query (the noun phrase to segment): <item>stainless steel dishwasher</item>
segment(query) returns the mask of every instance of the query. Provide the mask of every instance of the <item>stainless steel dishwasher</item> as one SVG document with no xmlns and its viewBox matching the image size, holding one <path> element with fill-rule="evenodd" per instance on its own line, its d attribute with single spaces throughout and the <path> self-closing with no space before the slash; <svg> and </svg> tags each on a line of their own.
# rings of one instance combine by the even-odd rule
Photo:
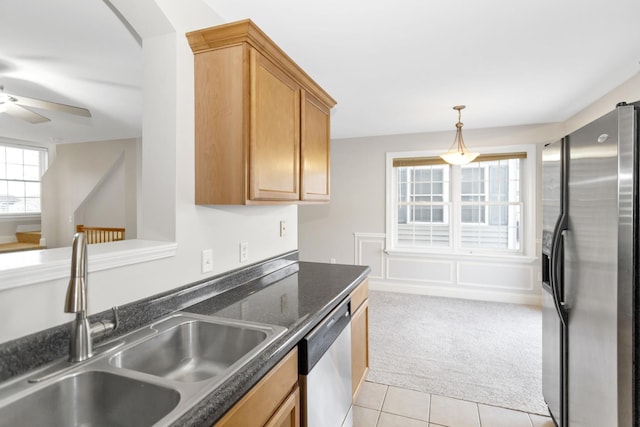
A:
<svg viewBox="0 0 640 427">
<path fill-rule="evenodd" d="M 352 398 L 350 301 L 348 297 L 309 333 L 299 344 L 299 370 L 302 396 L 301 403 L 301 427 L 352 427 L 352 422 L 350 410 Z"/>
</svg>

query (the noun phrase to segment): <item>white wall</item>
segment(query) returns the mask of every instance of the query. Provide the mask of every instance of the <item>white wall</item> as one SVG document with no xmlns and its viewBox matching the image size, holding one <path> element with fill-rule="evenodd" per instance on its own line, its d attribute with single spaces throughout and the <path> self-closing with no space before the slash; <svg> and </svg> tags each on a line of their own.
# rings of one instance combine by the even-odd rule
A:
<svg viewBox="0 0 640 427">
<path fill-rule="evenodd" d="M 331 201 L 329 205 L 299 206 L 299 246 L 301 259 L 326 262 L 333 258 L 339 263 L 354 263 L 354 233 L 385 233 L 385 210 L 386 190 L 385 177 L 387 152 L 417 151 L 423 150 L 446 151 L 452 143 L 455 130 L 449 132 L 399 135 L 333 140 L 331 148 Z M 489 147 L 550 142 L 562 135 L 563 129 L 561 124 L 547 124 L 549 125 L 472 130 L 464 131 L 465 140 L 470 148 L 479 147 Z"/>
<path fill-rule="evenodd" d="M 184 35 L 188 31 L 222 23 L 222 19 L 199 0 L 141 0 L 134 2 L 126 0 L 113 0 L 113 4 L 143 38 L 145 71 L 143 93 L 144 105 L 142 147 L 142 169 L 138 232 L 140 238 L 177 242 L 177 253 L 174 257 L 92 273 L 89 277 L 89 313 L 100 311 L 206 278 L 200 271 L 201 250 L 211 248 L 214 253 L 214 274 L 240 267 L 238 246 L 240 242 L 249 242 L 249 262 L 256 262 L 297 248 L 297 207 L 293 205 L 282 206 L 230 207 L 209 208 L 194 205 L 194 95 L 193 56 Z M 62 313 L 67 280 L 54 280 L 0 291 L 0 343 L 8 340 L 72 320 L 73 315 Z M 279 236 L 279 220 L 287 220 L 288 232 L 284 238 Z"/>
<path fill-rule="evenodd" d="M 75 225 L 84 220 L 75 218 L 75 212 L 106 178 L 119 161 L 123 161 L 123 201 L 129 201 L 128 212 L 126 205 L 124 215 L 128 220 L 135 233 L 135 222 L 137 206 L 134 202 L 137 192 L 138 140 L 132 139 L 92 142 L 69 144 L 58 144 L 55 159 L 42 177 L 41 189 L 42 211 L 42 236 L 46 239 L 47 247 L 51 248 L 69 246 L 75 232 Z"/>
<path fill-rule="evenodd" d="M 372 268 L 371 278 L 372 288 L 437 295 L 532 304 L 538 304 L 540 299 L 539 261 L 515 261 L 496 258 L 405 256 L 385 253 L 385 156 L 387 152 L 414 151 L 422 150 L 447 151 L 455 133 L 453 128 L 446 132 L 386 136 L 333 140 L 331 148 L 331 204 L 303 206 L 299 207 L 299 247 L 301 260 L 327 262 L 366 264 Z M 561 123 L 490 129 L 464 130 L 465 141 L 470 148 L 525 144 L 538 144 L 537 167 L 540 172 L 540 152 L 544 144 L 554 141 L 612 110 L 619 101 L 640 101 L 640 73 L 597 101 L 590 107 Z M 541 176 L 538 172 L 535 227 L 536 248 L 533 256 L 538 256 L 540 250 L 541 228 Z"/>
<path fill-rule="evenodd" d="M 632 102 L 640 101 L 640 71 L 634 76 L 596 101 L 588 107 L 566 120 L 564 124 L 565 128 L 565 133 L 569 134 L 583 126 L 613 110 L 618 103 L 623 102 L 631 103 Z"/>
<path fill-rule="evenodd" d="M 378 289 L 446 296 L 532 304 L 538 304 L 540 284 L 537 280 L 538 262 L 534 257 L 538 250 L 529 250 L 528 257 L 520 260 L 471 256 L 425 256 L 390 254 L 385 251 L 386 173 L 386 153 L 409 151 L 446 151 L 452 142 L 455 130 L 448 132 L 384 136 L 336 140 L 331 143 L 331 204 L 318 206 L 300 206 L 299 211 L 299 247 L 301 260 L 328 262 L 333 258 L 339 263 L 352 263 L 368 265 L 372 268 L 370 279 L 372 289 Z M 471 130 L 463 132 L 469 148 L 509 146 L 550 142 L 563 135 L 563 127 L 560 123 L 547 125 Z M 541 233 L 534 218 L 535 233 L 531 233 L 536 242 L 528 247 L 538 247 Z M 540 163 L 533 157 L 534 168 Z M 540 194 L 535 194 L 536 205 Z"/>
<path fill-rule="evenodd" d="M 88 227 L 112 227 L 125 228 L 125 236 L 130 239 L 135 238 L 137 222 L 136 213 L 137 204 L 132 204 L 132 218 L 127 225 L 127 207 L 125 194 L 127 189 L 135 189 L 137 182 L 135 175 L 131 177 L 132 185 L 127 185 L 125 170 L 124 152 L 116 161 L 107 173 L 76 210 L 74 214 L 75 224 L 82 224 Z"/>
</svg>

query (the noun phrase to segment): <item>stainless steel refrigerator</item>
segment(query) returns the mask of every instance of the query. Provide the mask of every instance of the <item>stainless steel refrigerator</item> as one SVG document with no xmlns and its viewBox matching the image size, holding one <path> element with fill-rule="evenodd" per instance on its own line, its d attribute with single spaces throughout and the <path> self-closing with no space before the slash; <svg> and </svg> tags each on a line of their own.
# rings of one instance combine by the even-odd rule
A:
<svg viewBox="0 0 640 427">
<path fill-rule="evenodd" d="M 638 113 L 640 106 L 639 102 L 633 104 L 621 103 L 610 113 L 545 148 L 543 152 L 543 238 L 542 242 L 543 320 L 543 394 L 555 423 L 561 427 L 639 427 L 636 358 L 638 328 L 638 272 L 637 268 L 639 227 L 638 218 Z"/>
</svg>

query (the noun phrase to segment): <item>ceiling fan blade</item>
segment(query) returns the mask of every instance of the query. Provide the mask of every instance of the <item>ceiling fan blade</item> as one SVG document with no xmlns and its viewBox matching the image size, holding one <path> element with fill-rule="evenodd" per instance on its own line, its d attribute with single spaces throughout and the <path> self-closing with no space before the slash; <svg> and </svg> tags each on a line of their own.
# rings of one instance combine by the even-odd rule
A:
<svg viewBox="0 0 640 427">
<path fill-rule="evenodd" d="M 87 109 L 59 103 L 36 99 L 17 95 L 6 94 L 16 99 L 15 103 L 25 106 L 30 107 L 55 111 L 86 117 L 91 117 L 91 112 Z"/>
<path fill-rule="evenodd" d="M 50 121 L 50 119 L 46 117 L 31 111 L 21 106 L 14 103 L 6 103 L 6 114 L 12 117 L 21 119 L 31 123 L 36 124 Z"/>
</svg>

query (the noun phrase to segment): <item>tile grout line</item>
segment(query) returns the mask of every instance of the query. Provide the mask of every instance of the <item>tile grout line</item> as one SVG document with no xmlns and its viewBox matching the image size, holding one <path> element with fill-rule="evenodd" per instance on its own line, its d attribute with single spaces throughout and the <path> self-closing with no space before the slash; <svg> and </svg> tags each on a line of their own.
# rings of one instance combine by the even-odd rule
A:
<svg viewBox="0 0 640 427">
<path fill-rule="evenodd" d="M 429 418 L 428 422 L 427 427 L 429 427 L 431 423 L 432 413 L 433 395 L 432 393 L 429 393 Z"/>
<path fill-rule="evenodd" d="M 438 427 L 447 427 L 432 421 L 433 411 L 433 397 L 437 396 L 474 404 L 476 407 L 476 411 L 478 423 L 478 427 L 484 427 L 485 424 L 482 419 L 480 408 L 481 403 L 468 400 L 435 394 L 418 390 L 413 390 L 408 388 L 398 387 L 380 383 L 370 382 L 372 384 L 377 384 L 385 387 L 381 403 L 380 409 L 376 410 L 377 414 L 376 415 L 375 426 L 378 427 L 381 421 L 383 412 L 391 415 L 398 416 L 417 421 L 424 422 L 425 420 L 422 419 L 386 411 L 383 410 L 384 406 L 389 395 L 390 387 L 394 387 L 399 389 L 424 393 L 429 398 L 428 409 L 428 419 L 426 420 L 427 425 L 432 424 Z M 486 406 L 513 412 L 518 412 L 526 415 L 526 418 L 529 422 L 529 427 L 534 427 L 533 416 L 548 418 L 543 415 L 535 414 L 520 410 L 502 407 L 497 405 L 482 404 Z"/>
<path fill-rule="evenodd" d="M 549 415 L 528 412 L 525 410 L 507 407 L 494 404 L 481 402 L 477 402 L 463 398 L 445 395 L 446 394 L 434 394 L 437 396 L 453 399 L 476 404 L 482 404 L 488 406 L 524 413 L 528 415 L 535 415 L 543 417 L 549 417 Z M 393 387 L 430 394 L 430 395 L 434 395 L 432 393 L 414 388 L 409 388 L 398 386 L 394 386 L 378 382 L 366 380 L 368 382 L 375 384 L 382 385 L 387 387 Z"/>
<path fill-rule="evenodd" d="M 435 394 L 436 396 L 462 401 L 478 405 L 482 404 L 483 405 L 506 410 L 523 413 L 527 415 L 531 419 L 531 414 L 533 415 L 545 418 L 549 418 L 549 415 L 534 413 L 519 409 L 511 408 L 494 404 L 489 403 L 477 402 L 463 398 L 449 396 L 442 394 Z M 394 386 L 372 381 L 366 381 L 369 383 L 381 385 L 386 386 L 388 391 L 388 387 L 394 387 L 402 389 L 420 392 L 428 394 L 431 396 L 435 395 L 426 391 L 418 390 L 411 388 L 407 388 L 398 386 Z M 531 420 L 531 423 L 533 427 L 533 421 Z M 385 397 L 386 399 L 386 392 Z"/>
<path fill-rule="evenodd" d="M 429 420 L 424 420 L 419 418 L 415 418 L 410 416 L 399 414 L 391 412 L 383 411 L 377 411 L 381 414 L 382 413 L 384 413 L 395 416 L 408 419 L 417 421 L 422 422 L 431 423 L 431 421 Z M 439 424 L 435 424 L 439 426 L 441 425 Z M 443 426 L 446 427 L 448 426 Z"/>
<path fill-rule="evenodd" d="M 385 388 L 384 394 L 380 408 L 377 412 L 377 416 L 375 424 L 376 427 L 378 427 L 378 426 L 380 422 L 382 412 L 389 388 L 391 386 L 384 384 Z"/>
<path fill-rule="evenodd" d="M 384 407 L 384 403 L 385 403 L 390 386 L 391 385 L 385 385 L 385 390 L 384 395 L 382 401 L 382 403 L 378 412 L 378 414 L 376 422 L 376 427 L 378 427 L 379 424 L 381 419 L 382 411 Z"/>
</svg>

